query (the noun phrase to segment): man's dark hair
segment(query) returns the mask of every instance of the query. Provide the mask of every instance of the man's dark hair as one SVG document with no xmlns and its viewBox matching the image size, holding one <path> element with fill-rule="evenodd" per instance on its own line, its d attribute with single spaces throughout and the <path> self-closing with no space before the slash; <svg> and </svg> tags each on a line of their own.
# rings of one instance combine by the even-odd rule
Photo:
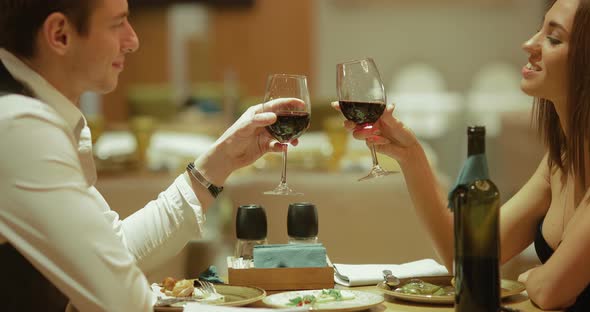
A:
<svg viewBox="0 0 590 312">
<path fill-rule="evenodd" d="M 87 34 L 89 27 L 89 18 L 94 7 L 98 0 L 0 0 L 0 47 L 22 57 L 29 58 L 34 56 L 36 50 L 35 43 L 35 39 L 41 27 L 48 16 L 55 12 L 62 12 L 74 26 L 79 34 L 83 35 Z"/>
</svg>

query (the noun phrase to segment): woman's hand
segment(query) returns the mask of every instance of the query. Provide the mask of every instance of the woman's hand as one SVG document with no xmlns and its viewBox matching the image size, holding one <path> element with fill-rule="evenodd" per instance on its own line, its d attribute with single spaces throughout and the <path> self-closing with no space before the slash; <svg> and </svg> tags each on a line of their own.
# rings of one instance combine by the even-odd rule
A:
<svg viewBox="0 0 590 312">
<path fill-rule="evenodd" d="M 393 115 L 396 105 L 392 104 L 387 106 L 379 120 L 370 127 L 365 128 L 347 120 L 345 122 L 345 128 L 353 131 L 353 136 L 357 139 L 362 140 L 366 140 L 368 144 L 374 144 L 377 152 L 387 155 L 395 159 L 401 164 L 411 157 L 411 150 L 419 145 L 418 141 L 412 131 L 407 127 Z M 332 102 L 332 107 L 340 111 L 338 102 Z"/>
</svg>

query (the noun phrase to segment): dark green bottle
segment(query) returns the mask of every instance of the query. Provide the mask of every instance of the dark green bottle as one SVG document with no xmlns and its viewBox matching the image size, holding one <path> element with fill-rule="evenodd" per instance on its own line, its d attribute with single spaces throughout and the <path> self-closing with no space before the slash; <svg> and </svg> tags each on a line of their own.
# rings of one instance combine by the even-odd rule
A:
<svg viewBox="0 0 590 312">
<path fill-rule="evenodd" d="M 468 139 L 468 155 L 472 170 L 478 172 L 476 179 L 462 186 L 456 191 L 454 217 L 455 257 L 454 267 L 456 292 L 455 299 L 455 312 L 498 312 L 500 305 L 499 241 L 499 214 L 500 198 L 498 189 L 489 178 L 485 156 L 485 127 L 468 127 L 467 131 Z"/>
</svg>

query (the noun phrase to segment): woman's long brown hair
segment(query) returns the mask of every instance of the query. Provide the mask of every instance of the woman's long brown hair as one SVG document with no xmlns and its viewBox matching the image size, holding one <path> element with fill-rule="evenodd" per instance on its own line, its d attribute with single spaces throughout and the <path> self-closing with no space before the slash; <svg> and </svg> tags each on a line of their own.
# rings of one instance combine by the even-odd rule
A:
<svg viewBox="0 0 590 312">
<path fill-rule="evenodd" d="M 559 117 L 552 102 L 541 98 L 536 99 L 533 111 L 533 122 L 536 126 L 539 134 L 543 139 L 549 150 L 548 162 L 551 168 L 557 167 L 567 174 L 572 169 L 577 180 L 583 188 L 587 189 L 585 173 L 585 155 L 590 142 L 590 0 L 581 0 L 575 16 L 572 29 L 568 54 L 567 95 L 567 133 L 567 138 L 561 127 Z"/>
</svg>

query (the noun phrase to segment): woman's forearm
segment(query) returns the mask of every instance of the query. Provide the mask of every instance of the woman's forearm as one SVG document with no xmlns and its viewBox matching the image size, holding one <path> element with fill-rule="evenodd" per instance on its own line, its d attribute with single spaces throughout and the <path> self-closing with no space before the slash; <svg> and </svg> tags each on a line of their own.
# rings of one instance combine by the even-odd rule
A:
<svg viewBox="0 0 590 312">
<path fill-rule="evenodd" d="M 406 181 L 407 187 L 415 208 L 416 213 L 424 223 L 433 242 L 436 250 L 449 271 L 452 272 L 454 254 L 453 249 L 454 244 L 452 215 L 445 205 L 446 201 L 440 189 L 439 184 L 432 170 L 422 147 L 416 144 L 408 154 L 406 160 L 400 162 L 401 167 Z"/>
<path fill-rule="evenodd" d="M 548 280 L 553 280 L 554 274 L 550 273 L 544 265 L 541 265 L 529 271 L 525 283 L 527 293 L 530 299 L 543 309 L 551 310 L 567 308 L 575 303 L 576 297 L 571 295 L 571 292 L 565 291 L 562 283 L 549 283 Z"/>
</svg>

